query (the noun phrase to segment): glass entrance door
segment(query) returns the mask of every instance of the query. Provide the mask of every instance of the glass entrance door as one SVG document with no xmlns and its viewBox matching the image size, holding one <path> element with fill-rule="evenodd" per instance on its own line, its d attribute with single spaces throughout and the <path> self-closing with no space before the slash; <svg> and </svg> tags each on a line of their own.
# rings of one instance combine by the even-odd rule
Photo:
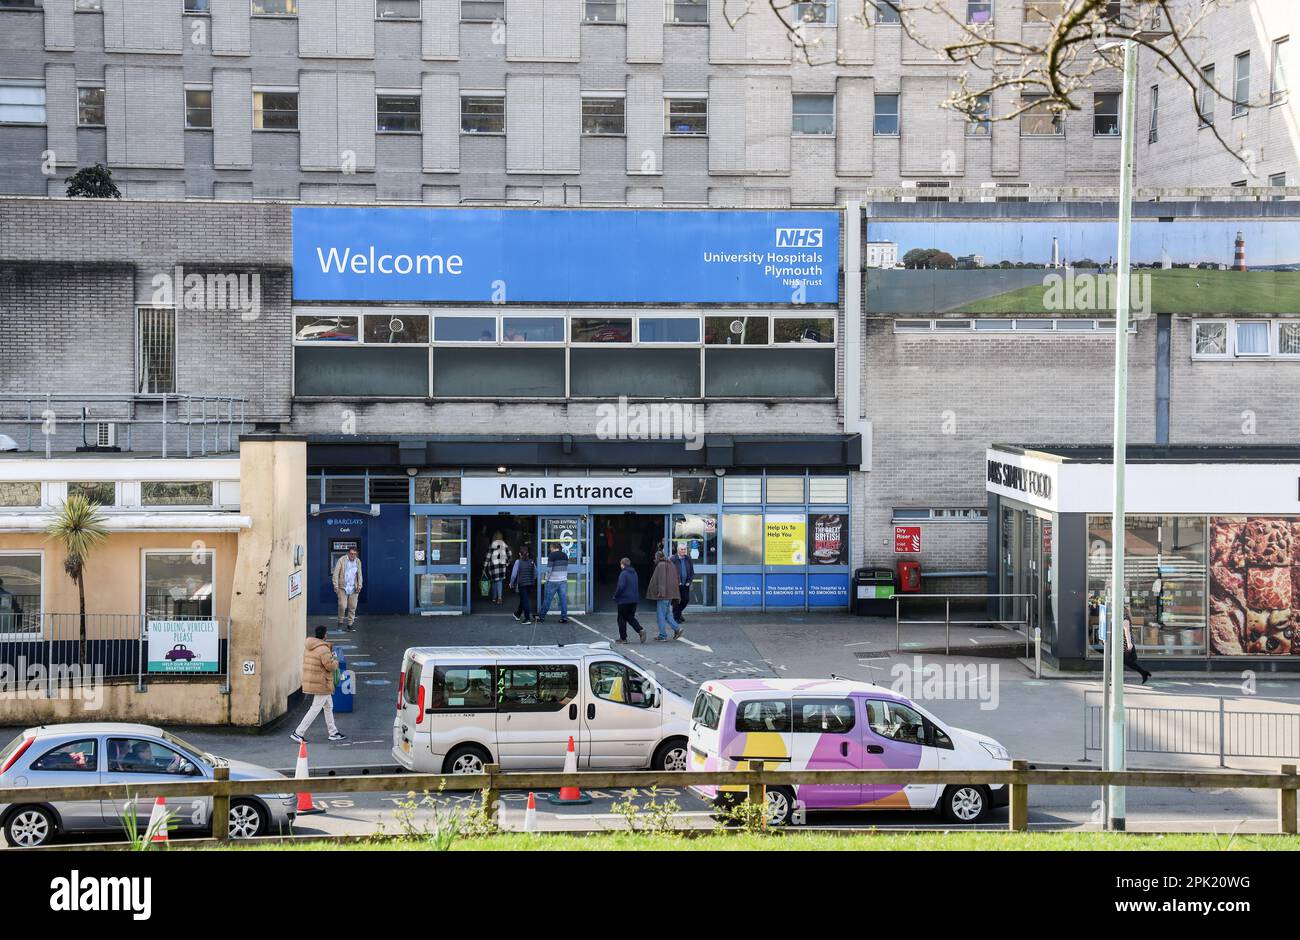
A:
<svg viewBox="0 0 1300 940">
<path fill-rule="evenodd" d="M 589 593 L 590 583 L 588 575 L 590 566 L 589 549 L 588 516 L 584 515 L 544 516 L 538 518 L 538 558 L 541 579 L 545 581 L 549 568 L 546 564 L 547 555 L 556 548 L 564 552 L 568 559 L 567 597 L 570 613 L 584 613 L 590 608 Z"/>
<path fill-rule="evenodd" d="M 469 597 L 467 519 L 463 517 L 416 515 L 412 518 L 413 529 L 413 589 L 412 608 L 415 612 L 458 613 L 468 612 Z"/>
</svg>

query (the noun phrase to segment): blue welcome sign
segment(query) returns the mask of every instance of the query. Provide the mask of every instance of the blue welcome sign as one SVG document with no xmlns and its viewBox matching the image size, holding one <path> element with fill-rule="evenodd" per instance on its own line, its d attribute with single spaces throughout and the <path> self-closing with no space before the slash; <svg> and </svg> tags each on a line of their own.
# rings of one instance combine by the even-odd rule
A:
<svg viewBox="0 0 1300 940">
<path fill-rule="evenodd" d="M 834 303 L 838 302 L 839 215 L 833 211 L 482 209 L 299 207 L 293 210 L 294 298 L 301 301 L 426 302 L 679 303 Z"/>
</svg>

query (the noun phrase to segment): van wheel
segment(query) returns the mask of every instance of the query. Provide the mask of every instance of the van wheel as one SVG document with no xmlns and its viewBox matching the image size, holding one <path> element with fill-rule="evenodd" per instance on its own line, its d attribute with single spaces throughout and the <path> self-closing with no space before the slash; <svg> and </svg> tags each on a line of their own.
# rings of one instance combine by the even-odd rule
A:
<svg viewBox="0 0 1300 940">
<path fill-rule="evenodd" d="M 460 775 L 485 773 L 485 765 L 491 762 L 491 758 L 487 751 L 477 745 L 463 745 L 455 748 L 445 759 L 443 767 L 443 773 Z"/>
<path fill-rule="evenodd" d="M 655 754 L 652 764 L 654 769 L 671 772 L 687 771 L 687 743 L 685 739 L 679 738 L 673 738 L 660 745 Z"/>
<path fill-rule="evenodd" d="M 974 824 L 986 818 L 990 810 L 990 801 L 988 793 L 984 787 L 972 785 L 948 786 L 942 796 L 942 811 L 945 818 L 953 823 Z"/>
<path fill-rule="evenodd" d="M 21 848 L 32 848 L 47 844 L 57 831 L 54 815 L 48 810 L 39 806 L 25 806 L 14 811 L 5 823 L 4 830 L 7 841 L 10 846 Z"/>
<path fill-rule="evenodd" d="M 790 820 L 794 805 L 794 795 L 791 790 L 781 787 L 767 789 L 766 795 L 767 809 L 767 824 L 773 827 L 786 825 Z"/>
</svg>

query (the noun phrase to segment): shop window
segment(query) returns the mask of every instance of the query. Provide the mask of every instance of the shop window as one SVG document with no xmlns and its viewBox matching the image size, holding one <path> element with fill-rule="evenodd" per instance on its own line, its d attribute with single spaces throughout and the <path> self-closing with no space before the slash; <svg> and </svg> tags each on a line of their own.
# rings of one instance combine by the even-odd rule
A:
<svg viewBox="0 0 1300 940">
<path fill-rule="evenodd" d="M 517 317 L 505 316 L 503 320 L 503 342 L 544 343 L 563 343 L 565 339 L 565 322 L 563 318 L 555 317 Z"/>
<path fill-rule="evenodd" d="M 0 508 L 34 508 L 41 506 L 41 483 L 32 481 L 0 481 Z"/>
<path fill-rule="evenodd" d="M 768 477 L 766 481 L 768 503 L 801 504 L 805 502 L 805 481 L 803 477 Z"/>
<path fill-rule="evenodd" d="M 213 604 L 215 553 L 208 549 L 181 552 L 145 552 L 143 566 L 143 589 L 145 615 L 151 619 L 174 619 L 184 617 L 213 617 Z"/>
<path fill-rule="evenodd" d="M 295 341 L 300 342 L 357 342 L 359 337 L 359 316 L 332 315 L 324 314 L 318 315 L 295 315 Z"/>
<path fill-rule="evenodd" d="M 762 564 L 763 552 L 762 538 L 763 534 L 763 517 L 759 514 L 750 514 L 728 513 L 723 516 L 722 547 L 723 564 L 742 566 L 742 565 L 755 566 Z"/>
<path fill-rule="evenodd" d="M 696 565 L 715 565 L 717 561 L 717 515 L 712 513 L 705 514 L 673 514 L 673 525 L 672 548 L 674 552 L 683 545 L 687 548 L 688 555 Z"/>
<path fill-rule="evenodd" d="M 67 483 L 67 496 L 80 496 L 93 505 L 112 507 L 117 503 L 116 484 L 112 482 L 86 482 L 78 481 Z"/>
<path fill-rule="evenodd" d="M 769 342 L 769 317 L 765 316 L 743 316 L 705 317 L 705 343 L 709 345 L 720 345 L 767 346 Z"/>
<path fill-rule="evenodd" d="M 674 476 L 673 481 L 673 501 L 680 504 L 703 503 L 717 503 L 717 486 L 718 478 L 712 474 L 708 476 Z"/>
<path fill-rule="evenodd" d="M 392 313 L 380 314 L 369 314 L 364 317 L 365 334 L 364 339 L 365 343 L 386 344 L 427 344 L 429 340 L 429 317 L 423 314 L 412 314 L 395 309 Z"/>
<path fill-rule="evenodd" d="M 415 479 L 415 504 L 459 504 L 461 496 L 461 478 L 450 476 L 420 476 Z"/>
<path fill-rule="evenodd" d="M 849 481 L 847 477 L 825 476 L 814 476 L 809 478 L 809 495 L 808 502 L 815 504 L 846 504 L 848 500 L 848 489 Z"/>
<path fill-rule="evenodd" d="M 762 503 L 762 477 L 744 477 L 728 476 L 723 478 L 723 502 L 728 503 L 757 504 Z"/>
<path fill-rule="evenodd" d="M 19 634 L 37 633 L 41 632 L 43 555 L 38 552 L 0 552 L 0 636 Z"/>
<path fill-rule="evenodd" d="M 209 507 L 213 505 L 214 493 L 213 483 L 209 481 L 183 482 L 164 482 L 148 481 L 141 484 L 141 505 L 146 506 L 198 506 Z"/>
</svg>

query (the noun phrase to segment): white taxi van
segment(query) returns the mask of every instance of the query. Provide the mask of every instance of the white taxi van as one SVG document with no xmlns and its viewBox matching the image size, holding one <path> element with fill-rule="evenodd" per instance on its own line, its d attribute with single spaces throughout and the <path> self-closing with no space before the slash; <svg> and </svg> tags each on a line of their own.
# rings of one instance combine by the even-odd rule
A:
<svg viewBox="0 0 1300 940">
<path fill-rule="evenodd" d="M 415 772 L 464 774 L 479 773 L 491 762 L 505 770 L 563 770 L 569 738 L 573 740 L 579 769 L 634 769 L 685 770 L 690 707 L 686 700 L 661 686 L 652 674 L 612 650 L 608 642 L 545 647 L 527 646 L 415 647 L 404 653 L 393 733 L 393 757 L 403 766 Z"/>
</svg>

